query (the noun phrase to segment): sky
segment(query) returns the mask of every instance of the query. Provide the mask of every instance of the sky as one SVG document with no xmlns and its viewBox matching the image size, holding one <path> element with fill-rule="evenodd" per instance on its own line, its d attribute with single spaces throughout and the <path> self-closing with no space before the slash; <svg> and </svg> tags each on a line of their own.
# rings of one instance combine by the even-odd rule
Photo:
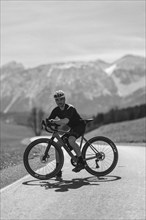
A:
<svg viewBox="0 0 146 220">
<path fill-rule="evenodd" d="M 49 63 L 86 60 L 84 61 L 100 59 L 110 63 L 127 54 L 145 56 L 145 0 L 101 0 L 103 1 L 95 0 L 78 0 L 69 0 L 47 1 L 39 0 L 1 0 L 1 66 L 9 62 L 14 61 L 21 63 L 27 68 Z"/>
</svg>

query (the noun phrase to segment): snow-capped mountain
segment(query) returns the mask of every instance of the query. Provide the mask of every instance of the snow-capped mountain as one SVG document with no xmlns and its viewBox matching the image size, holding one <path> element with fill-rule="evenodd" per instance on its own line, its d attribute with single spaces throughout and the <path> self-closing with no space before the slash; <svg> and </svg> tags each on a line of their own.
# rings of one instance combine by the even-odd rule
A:
<svg viewBox="0 0 146 220">
<path fill-rule="evenodd" d="M 22 65 L 15 62 L 8 63 L 1 68 L 1 111 L 5 112 L 12 111 L 29 111 L 34 106 L 41 106 L 46 111 L 50 111 L 55 105 L 52 95 L 55 90 L 60 89 L 66 91 L 67 101 L 77 107 L 80 113 L 88 115 L 96 114 L 99 112 L 104 112 L 114 107 L 128 106 L 145 103 L 145 58 L 137 56 L 127 55 L 118 60 L 113 63 L 107 63 L 101 60 L 86 62 L 67 62 L 42 65 L 34 68 L 26 69 Z"/>
<path fill-rule="evenodd" d="M 118 92 L 119 96 L 124 97 L 128 95 L 130 95 L 134 92 L 140 89 L 145 87 L 145 62 L 144 58 L 136 56 L 129 56 L 128 55 L 118 60 L 112 65 L 105 69 L 105 72 L 112 77 L 113 80 L 115 84 L 118 89 Z"/>
</svg>

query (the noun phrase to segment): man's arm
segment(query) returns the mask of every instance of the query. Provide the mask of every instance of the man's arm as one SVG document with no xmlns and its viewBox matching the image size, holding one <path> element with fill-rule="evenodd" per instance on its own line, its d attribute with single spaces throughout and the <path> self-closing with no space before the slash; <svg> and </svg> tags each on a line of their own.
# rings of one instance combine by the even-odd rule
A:
<svg viewBox="0 0 146 220">
<path fill-rule="evenodd" d="M 69 121 L 69 119 L 67 118 L 62 119 L 56 118 L 58 119 L 51 119 L 50 121 L 55 123 L 59 125 L 66 125 Z"/>
<path fill-rule="evenodd" d="M 48 120 L 53 119 L 55 119 L 56 115 L 55 110 L 55 108 L 51 113 L 49 117 L 47 118 Z"/>
</svg>

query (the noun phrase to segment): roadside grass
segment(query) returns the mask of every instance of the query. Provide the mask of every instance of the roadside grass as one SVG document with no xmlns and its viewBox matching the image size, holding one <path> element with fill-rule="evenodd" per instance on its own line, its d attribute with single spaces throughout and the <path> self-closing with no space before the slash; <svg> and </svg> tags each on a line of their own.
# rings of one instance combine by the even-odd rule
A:
<svg viewBox="0 0 146 220">
<path fill-rule="evenodd" d="M 0 145 L 1 143 L 0 152 L 0 169 L 6 168 L 6 167 L 18 164 L 18 163 L 22 162 L 22 159 L 24 151 L 26 147 L 25 145 L 21 143 L 22 140 L 26 138 L 30 138 L 30 137 L 34 136 L 33 132 L 30 128 L 18 125 L 6 124 L 1 121 L 0 124 L 1 132 Z"/>
<path fill-rule="evenodd" d="M 102 126 L 101 127 L 90 132 L 86 134 L 86 137 L 89 138 L 95 136 L 105 136 L 114 141 L 112 142 L 119 143 L 146 143 L 146 117 L 140 119 L 128 121 L 118 123 L 114 123 Z"/>
<path fill-rule="evenodd" d="M 1 150 L 0 159 L 0 169 L 3 169 L 17 164 L 22 163 L 23 154 L 25 149 L 27 145 L 22 143 L 22 140 L 31 138 L 31 137 L 35 136 L 31 128 L 26 127 L 18 125 L 6 124 L 2 122 L 0 122 L 1 130 L 1 147 L 0 152 Z M 86 138 L 90 138 L 96 136 L 105 136 L 111 139 L 116 143 L 141 143 L 145 144 L 146 142 L 146 118 L 118 123 L 105 125 L 86 134 Z M 47 133 L 42 134 L 47 136 Z"/>
</svg>

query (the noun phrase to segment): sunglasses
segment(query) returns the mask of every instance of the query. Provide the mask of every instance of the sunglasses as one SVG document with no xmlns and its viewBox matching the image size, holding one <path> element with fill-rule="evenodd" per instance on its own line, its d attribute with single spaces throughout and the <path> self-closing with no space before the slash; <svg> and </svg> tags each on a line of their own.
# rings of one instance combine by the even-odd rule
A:
<svg viewBox="0 0 146 220">
<path fill-rule="evenodd" d="M 65 100 L 65 98 L 63 97 L 61 98 L 55 98 L 55 100 L 56 102 Z"/>
</svg>

